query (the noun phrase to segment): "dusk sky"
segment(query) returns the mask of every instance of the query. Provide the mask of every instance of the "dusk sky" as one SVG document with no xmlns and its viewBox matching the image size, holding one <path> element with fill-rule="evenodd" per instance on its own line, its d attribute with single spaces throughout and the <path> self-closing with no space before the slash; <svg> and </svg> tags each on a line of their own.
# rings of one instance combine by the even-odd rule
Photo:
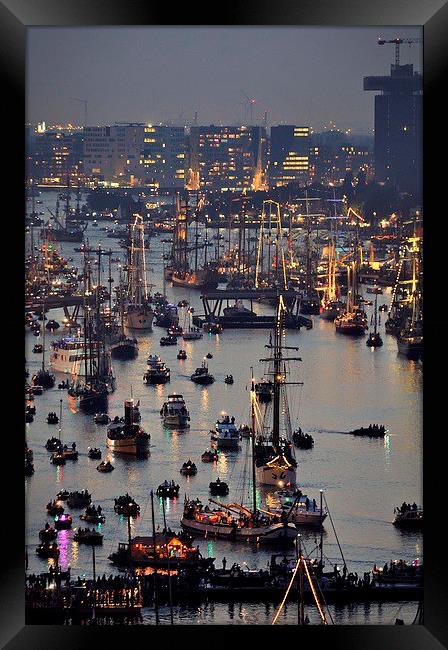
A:
<svg viewBox="0 0 448 650">
<path fill-rule="evenodd" d="M 332 120 L 340 129 L 361 133 L 373 132 L 373 93 L 363 91 L 363 76 L 388 74 L 395 55 L 394 45 L 377 45 L 378 37 L 421 38 L 421 28 L 323 28 L 242 27 L 238 28 L 188 27 L 58 28 L 29 28 L 28 36 L 27 122 L 44 121 L 48 124 L 61 122 L 84 123 L 83 105 L 70 97 L 88 99 L 88 124 L 112 124 L 116 121 L 131 121 L 151 123 L 191 124 L 197 111 L 199 124 L 232 124 L 242 120 L 245 95 L 257 99 L 253 111 L 254 123 L 260 123 L 268 110 L 268 124 L 289 123 L 309 125 L 318 131 Z M 422 43 L 401 45 L 401 63 L 412 63 L 421 73 Z"/>
</svg>

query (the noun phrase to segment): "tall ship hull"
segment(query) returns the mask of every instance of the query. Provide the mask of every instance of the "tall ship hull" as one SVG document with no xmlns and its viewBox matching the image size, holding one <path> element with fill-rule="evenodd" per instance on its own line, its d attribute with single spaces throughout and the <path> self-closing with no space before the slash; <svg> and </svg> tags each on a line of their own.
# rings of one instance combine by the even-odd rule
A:
<svg viewBox="0 0 448 650">
<path fill-rule="evenodd" d="M 152 331 L 152 326 L 154 318 L 154 311 L 150 308 L 142 307 L 138 307 L 134 309 L 128 309 L 125 318 L 127 327 L 130 329 Z"/>
<path fill-rule="evenodd" d="M 128 438 L 130 439 L 116 440 L 111 440 L 107 439 L 107 446 L 112 452 L 133 455 L 146 455 L 149 451 L 149 441 L 137 441 L 136 438 Z"/>
<path fill-rule="evenodd" d="M 84 234 L 82 230 L 64 230 L 52 230 L 51 235 L 53 240 L 59 242 L 63 242 L 82 243 L 84 238 Z"/>
<path fill-rule="evenodd" d="M 297 535 L 297 529 L 291 524 L 286 524 L 278 523 L 263 527 L 243 528 L 236 528 L 227 524 L 214 524 L 207 522 L 202 522 L 183 517 L 180 523 L 184 529 L 196 535 L 211 536 L 232 541 L 250 542 L 257 543 L 292 543 Z"/>
<path fill-rule="evenodd" d="M 184 273 L 172 272 L 171 279 L 173 286 L 177 286 L 195 289 L 207 289 L 212 290 L 217 288 L 219 280 L 217 272 L 208 270 L 199 270 L 195 272 L 188 272 Z"/>
<path fill-rule="evenodd" d="M 399 353 L 406 356 L 411 359 L 417 359 L 423 357 L 423 336 L 403 336 L 397 338 L 397 344 Z"/>
<path fill-rule="evenodd" d="M 138 346 L 134 341 L 130 340 L 123 340 L 116 343 L 111 344 L 110 349 L 112 357 L 118 359 L 124 360 L 131 359 L 135 358 L 138 354 Z"/>
<path fill-rule="evenodd" d="M 94 390 L 90 391 L 87 391 L 79 396 L 79 405 L 80 409 L 87 413 L 92 414 L 99 412 L 107 412 L 108 408 L 108 394 L 107 390 Z"/>
<path fill-rule="evenodd" d="M 256 468 L 256 473 L 257 483 L 265 485 L 275 486 L 281 488 L 294 485 L 296 484 L 296 468 L 284 468 L 283 466 L 272 463 L 270 465 L 266 464 Z"/>
</svg>

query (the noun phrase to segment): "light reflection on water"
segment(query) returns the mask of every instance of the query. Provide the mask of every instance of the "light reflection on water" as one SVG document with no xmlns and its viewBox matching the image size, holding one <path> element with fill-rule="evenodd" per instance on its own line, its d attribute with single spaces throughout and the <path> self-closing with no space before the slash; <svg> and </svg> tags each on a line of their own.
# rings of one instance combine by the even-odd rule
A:
<svg viewBox="0 0 448 650">
<path fill-rule="evenodd" d="M 201 463 L 201 455 L 210 445 L 210 432 L 221 410 L 235 416 L 237 423 L 249 421 L 250 366 L 260 378 L 268 331 L 228 330 L 219 335 L 207 335 L 201 340 L 161 348 L 158 341 L 165 331 L 155 326 L 153 333 L 135 333 L 139 341 L 139 357 L 133 362 L 115 362 L 118 390 L 109 398 L 109 414 L 122 416 L 124 399 L 131 395 L 140 402 L 143 428 L 151 434 L 151 452 L 147 460 L 124 458 L 105 450 L 106 427 L 94 423 L 92 417 L 78 412 L 63 390 L 52 389 L 34 399 L 37 412 L 33 423 L 27 426 L 27 442 L 34 452 L 35 474 L 26 480 L 27 496 L 26 512 L 29 571 L 38 573 L 48 565 L 34 554 L 39 532 L 47 520 L 45 506 L 60 489 L 89 489 L 96 505 L 101 504 L 107 519 L 103 527 L 104 544 L 96 550 L 97 572 L 119 572 L 107 559 L 120 541 L 127 541 L 127 520 L 113 513 L 114 498 L 128 491 L 141 506 L 141 516 L 132 522 L 132 534 L 151 534 L 150 490 L 155 490 L 162 481 L 174 479 L 181 487 L 178 500 L 165 501 L 167 524 L 178 531 L 185 491 L 207 503 L 210 481 L 219 476 L 231 484 L 231 493 L 220 500 L 230 503 L 242 490 L 251 501 L 250 486 L 243 490 L 241 482 L 249 440 L 243 439 L 238 453 L 220 452 L 218 463 Z M 320 488 L 324 489 L 350 571 L 359 573 L 397 557 L 410 560 L 423 555 L 421 534 L 399 532 L 392 524 L 394 505 L 422 500 L 421 477 L 422 466 L 421 409 L 422 365 L 397 355 L 396 340 L 382 332 L 384 346 L 372 352 L 365 346 L 365 339 L 352 339 L 337 335 L 332 324 L 314 317 L 312 331 L 288 332 L 287 345 L 298 346 L 302 362 L 293 365 L 290 380 L 305 382 L 290 400 L 291 417 L 315 437 L 315 449 L 297 452 L 299 486 L 317 501 Z M 182 622 L 197 622 L 199 610 L 203 621 L 240 623 L 244 620 L 266 623 L 273 614 L 272 606 L 245 604 L 242 610 L 218 604 L 178 611 Z M 202 555 L 217 557 L 217 567 L 225 554 L 229 566 L 234 562 L 264 569 L 271 555 L 271 550 L 212 540 L 198 540 Z M 58 411 L 61 395 L 64 400 L 64 439 L 76 442 L 80 460 L 58 467 L 51 465 L 44 444 L 54 431 L 45 421 L 49 411 Z M 159 411 L 169 392 L 182 392 L 191 416 L 190 429 L 174 432 L 163 427 Z M 361 605 L 334 610 L 335 621 L 349 623 L 362 621 L 390 623 L 397 606 L 373 604 L 367 613 Z M 163 386 L 145 386 L 142 380 L 148 354 L 159 354 L 171 369 L 171 381 Z M 73 574 L 92 574 L 91 550 L 71 542 L 73 531 L 67 531 L 66 562 L 72 566 Z M 382 440 L 356 438 L 342 433 L 374 422 L 384 424 L 391 432 Z M 210 387 L 198 387 L 188 378 L 209 351 L 213 356 L 208 365 L 216 380 Z M 88 446 L 101 447 L 104 459 L 111 458 L 116 471 L 104 475 L 96 471 L 97 462 L 87 458 Z M 173 303 L 185 297 L 199 314 L 203 311 L 199 292 L 167 288 Z M 340 558 L 335 536 L 327 519 L 324 538 L 325 555 L 334 562 Z M 90 226 L 87 231 L 90 243 L 94 248 L 102 236 L 117 256 L 123 256 L 115 241 Z M 160 240 L 151 245 L 156 275 L 148 279 L 161 291 Z M 31 352 L 35 339 L 27 330 L 26 338 L 28 367 L 31 374 L 38 368 L 42 357 Z M 190 479 L 179 474 L 180 466 L 190 457 L 198 466 L 198 474 Z M 81 269 L 80 255 L 73 251 L 76 244 L 63 244 L 62 251 Z M 314 547 L 315 532 L 303 530 L 303 540 L 309 550 Z M 156 501 L 156 525 L 163 526 L 161 505 Z M 284 622 L 295 622 L 296 614 L 291 606 L 285 615 Z M 187 350 L 187 361 L 175 359 L 180 346 Z M 261 313 L 272 313 L 267 305 L 256 304 L 253 308 Z M 228 373 L 234 374 L 235 384 L 226 386 L 223 380 Z M 265 488 L 257 490 L 257 500 L 271 496 Z M 46 335 L 46 347 L 62 334 Z M 74 511 L 74 526 L 79 524 L 79 511 Z M 113 276 L 118 279 L 117 265 L 113 264 Z M 61 322 L 62 310 L 53 314 Z M 387 291 L 384 302 L 391 300 Z"/>
</svg>

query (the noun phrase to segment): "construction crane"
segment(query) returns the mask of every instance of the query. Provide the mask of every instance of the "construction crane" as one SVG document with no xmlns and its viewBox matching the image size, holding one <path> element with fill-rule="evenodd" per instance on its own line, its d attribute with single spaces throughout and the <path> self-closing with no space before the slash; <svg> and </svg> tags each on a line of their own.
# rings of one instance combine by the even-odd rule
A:
<svg viewBox="0 0 448 650">
<path fill-rule="evenodd" d="M 249 122 L 250 125 L 253 125 L 253 108 L 256 103 L 256 99 L 247 95 L 244 91 L 240 91 L 246 99 L 244 102 L 240 102 L 243 108 L 243 116 L 244 114 L 243 121 L 245 122 Z"/>
<path fill-rule="evenodd" d="M 76 98 L 70 97 L 69 100 L 75 101 L 83 104 L 84 106 L 84 126 L 87 126 L 88 103 L 87 99 Z"/>
<path fill-rule="evenodd" d="M 404 43 L 410 44 L 419 43 L 423 42 L 421 38 L 415 38 L 403 39 L 398 37 L 390 40 L 381 39 L 383 38 L 378 38 L 378 45 L 391 44 L 395 44 L 395 65 L 398 66 L 400 65 L 400 45 Z"/>
</svg>

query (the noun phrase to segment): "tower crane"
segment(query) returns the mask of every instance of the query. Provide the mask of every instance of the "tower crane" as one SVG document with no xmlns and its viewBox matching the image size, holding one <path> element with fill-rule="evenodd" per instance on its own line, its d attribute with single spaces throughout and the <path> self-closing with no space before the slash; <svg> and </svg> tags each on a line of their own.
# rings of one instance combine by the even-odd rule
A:
<svg viewBox="0 0 448 650">
<path fill-rule="evenodd" d="M 391 44 L 395 44 L 395 65 L 398 66 L 400 65 L 400 45 L 404 43 L 410 44 L 419 43 L 423 42 L 421 38 L 413 38 L 403 39 L 398 37 L 390 40 L 381 39 L 383 38 L 378 38 L 378 45 Z"/>
</svg>

